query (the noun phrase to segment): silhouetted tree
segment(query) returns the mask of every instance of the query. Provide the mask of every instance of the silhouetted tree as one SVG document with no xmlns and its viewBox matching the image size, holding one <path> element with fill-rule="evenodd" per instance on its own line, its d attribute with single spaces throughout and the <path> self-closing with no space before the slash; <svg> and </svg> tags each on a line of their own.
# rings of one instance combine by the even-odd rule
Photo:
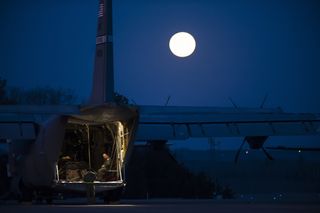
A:
<svg viewBox="0 0 320 213">
<path fill-rule="evenodd" d="M 5 99 L 6 95 L 6 80 L 0 78 L 0 100 L 1 100 Z"/>
<path fill-rule="evenodd" d="M 128 167 L 127 174 L 127 184 L 125 197 L 130 198 L 147 198 L 145 197 L 154 198 L 179 197 L 180 198 L 212 198 L 213 193 L 215 190 L 215 184 L 210 178 L 203 173 L 196 175 L 189 171 L 175 160 L 167 148 L 163 148 L 161 149 L 156 146 L 147 146 L 143 147 L 135 147 L 132 154 Z"/>
<path fill-rule="evenodd" d="M 129 103 L 129 102 L 128 98 L 123 95 L 120 94 L 115 92 L 114 95 L 115 102 L 119 105 L 128 105 Z"/>
<path fill-rule="evenodd" d="M 7 81 L 4 79 L 0 78 L 0 104 L 16 104 L 17 102 L 15 100 L 8 96 L 7 87 Z"/>
<path fill-rule="evenodd" d="M 64 89 L 56 89 L 48 87 L 39 87 L 28 90 L 24 90 L 20 88 L 15 87 L 8 89 L 6 80 L 0 78 L 0 104 L 28 104 L 47 105 L 68 104 L 72 104 L 76 101 L 76 97 L 72 90 Z"/>
<path fill-rule="evenodd" d="M 223 188 L 222 193 L 222 198 L 225 199 L 230 199 L 234 198 L 234 194 L 235 194 L 231 188 L 227 185 Z"/>
<path fill-rule="evenodd" d="M 42 105 L 49 104 L 53 105 L 62 104 L 70 104 L 74 103 L 76 99 L 75 96 L 71 90 L 58 89 L 54 89 L 49 87 L 42 88 L 38 87 L 40 88 L 35 88 L 25 92 L 24 94 L 25 98 L 23 101 L 26 104 L 37 104 Z"/>
</svg>

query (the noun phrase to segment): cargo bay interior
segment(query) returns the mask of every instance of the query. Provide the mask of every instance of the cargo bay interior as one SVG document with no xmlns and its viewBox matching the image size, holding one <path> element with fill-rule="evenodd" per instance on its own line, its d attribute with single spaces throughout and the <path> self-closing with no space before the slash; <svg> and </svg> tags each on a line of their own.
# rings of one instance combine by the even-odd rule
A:
<svg viewBox="0 0 320 213">
<path fill-rule="evenodd" d="M 56 176 L 57 182 L 63 183 L 66 182 L 106 182 L 122 180 L 123 178 L 122 169 L 130 138 L 129 129 L 121 121 L 114 121 L 116 122 L 100 123 L 98 124 L 68 123 L 66 128 L 64 140 L 62 147 L 61 152 L 57 165 L 57 172 Z"/>
</svg>

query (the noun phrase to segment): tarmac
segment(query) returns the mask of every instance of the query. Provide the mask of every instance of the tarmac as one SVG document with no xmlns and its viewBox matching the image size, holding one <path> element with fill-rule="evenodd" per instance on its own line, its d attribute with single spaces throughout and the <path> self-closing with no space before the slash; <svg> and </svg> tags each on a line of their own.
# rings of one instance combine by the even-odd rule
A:
<svg viewBox="0 0 320 213">
<path fill-rule="evenodd" d="M 87 205 L 86 200 L 77 199 L 77 200 L 54 201 L 52 204 L 35 204 L 29 203 L 19 204 L 15 201 L 3 203 L 0 203 L 0 213 L 18 212 L 49 213 L 80 213 L 84 212 L 97 213 L 128 213 L 126 212 L 135 213 L 147 212 L 150 213 L 158 213 L 162 212 L 169 213 L 215 213 L 285 213 L 287 212 L 294 213 L 320 213 L 320 203 L 288 203 L 284 202 L 276 203 L 256 203 L 233 201 L 200 200 L 169 199 L 147 200 L 122 200 L 121 203 L 108 205 L 102 203 L 102 201 L 98 201 L 93 205 Z"/>
</svg>

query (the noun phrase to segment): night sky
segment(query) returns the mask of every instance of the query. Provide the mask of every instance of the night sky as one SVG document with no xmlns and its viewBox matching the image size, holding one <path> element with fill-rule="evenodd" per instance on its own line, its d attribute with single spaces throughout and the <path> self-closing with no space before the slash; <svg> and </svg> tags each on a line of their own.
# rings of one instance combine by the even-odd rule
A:
<svg viewBox="0 0 320 213">
<path fill-rule="evenodd" d="M 270 94 L 265 107 L 281 107 L 287 112 L 320 112 L 320 2 L 315 0 L 179 0 L 113 0 L 115 75 L 115 90 L 126 96 L 137 104 L 150 105 L 164 105 L 168 96 L 172 96 L 168 105 L 215 106 L 232 106 L 227 97 L 231 97 L 239 106 L 250 107 L 258 107 L 266 93 Z M 8 85 L 28 88 L 43 86 L 73 89 L 79 98 L 79 102 L 87 99 L 91 88 L 95 41 L 98 1 L 88 0 L 5 0 L 0 2 L 0 76 L 8 80 Z M 185 58 L 178 58 L 171 53 L 168 47 L 169 38 L 177 31 L 186 31 L 192 34 L 197 42 L 197 48 L 192 56 Z"/>
</svg>

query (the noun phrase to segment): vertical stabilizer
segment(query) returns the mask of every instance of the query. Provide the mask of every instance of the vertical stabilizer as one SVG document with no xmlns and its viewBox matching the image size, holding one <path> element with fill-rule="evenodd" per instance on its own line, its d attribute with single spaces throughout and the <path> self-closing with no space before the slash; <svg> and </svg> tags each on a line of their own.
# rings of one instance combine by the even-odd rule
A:
<svg viewBox="0 0 320 213">
<path fill-rule="evenodd" d="M 89 104 L 101 104 L 109 102 L 114 102 L 114 84 L 113 61 L 113 49 L 112 26 L 112 0 L 100 0 L 99 3 L 98 18 L 98 22 L 96 40 L 96 48 L 94 70 L 92 88 L 91 95 L 89 100 Z"/>
</svg>

